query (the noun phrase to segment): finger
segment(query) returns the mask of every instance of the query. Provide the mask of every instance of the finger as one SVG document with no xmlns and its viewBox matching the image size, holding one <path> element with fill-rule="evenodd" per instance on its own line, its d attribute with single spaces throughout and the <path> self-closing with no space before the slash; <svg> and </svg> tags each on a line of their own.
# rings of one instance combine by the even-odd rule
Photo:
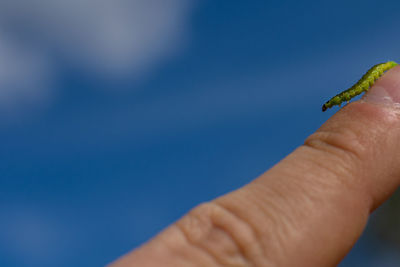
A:
<svg viewBox="0 0 400 267">
<path fill-rule="evenodd" d="M 395 67 L 379 79 L 364 99 L 350 104 L 341 109 L 316 132 L 307 139 L 304 144 L 270 170 L 245 187 L 196 208 L 149 243 L 119 261 L 116 266 L 127 266 L 134 264 L 141 266 L 234 266 L 334 266 L 346 255 L 363 231 L 370 213 L 394 192 L 400 182 L 400 107 L 400 67 Z"/>
</svg>

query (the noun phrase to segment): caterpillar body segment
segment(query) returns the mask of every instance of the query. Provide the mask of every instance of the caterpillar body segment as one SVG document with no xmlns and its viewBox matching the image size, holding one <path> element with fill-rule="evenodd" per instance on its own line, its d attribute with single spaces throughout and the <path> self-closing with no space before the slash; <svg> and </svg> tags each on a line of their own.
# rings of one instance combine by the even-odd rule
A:
<svg viewBox="0 0 400 267">
<path fill-rule="evenodd" d="M 375 65 L 366 72 L 358 82 L 348 89 L 338 94 L 325 103 L 322 107 L 322 111 L 325 111 L 335 105 L 341 105 L 342 102 L 348 101 L 354 97 L 364 92 L 368 91 L 370 87 L 374 84 L 376 80 L 384 74 L 384 72 L 398 65 L 395 61 L 391 61 Z"/>
</svg>

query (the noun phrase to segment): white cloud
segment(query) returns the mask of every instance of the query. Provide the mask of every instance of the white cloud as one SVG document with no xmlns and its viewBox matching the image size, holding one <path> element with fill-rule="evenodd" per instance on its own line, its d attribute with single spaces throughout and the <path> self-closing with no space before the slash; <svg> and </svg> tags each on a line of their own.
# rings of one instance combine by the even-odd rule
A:
<svg viewBox="0 0 400 267">
<path fill-rule="evenodd" d="M 44 93 L 43 88 L 49 87 L 47 83 L 52 77 L 57 66 L 55 58 L 65 61 L 76 70 L 95 74 L 107 78 L 139 78 L 146 74 L 166 57 L 175 51 L 183 39 L 188 16 L 193 3 L 191 0 L 39 0 L 1 0 L 0 5 L 0 107 L 6 103 L 12 103 L 22 98 L 34 99 Z"/>
<path fill-rule="evenodd" d="M 21 106 L 28 107 L 46 99 L 50 95 L 49 86 L 51 79 L 51 69 L 44 58 L 39 52 L 28 49 L 21 44 L 14 42 L 9 38 L 6 38 L 4 33 L 0 32 L 0 118 L 8 117 L 6 113 L 11 111 L 15 112 L 15 106 Z"/>
</svg>

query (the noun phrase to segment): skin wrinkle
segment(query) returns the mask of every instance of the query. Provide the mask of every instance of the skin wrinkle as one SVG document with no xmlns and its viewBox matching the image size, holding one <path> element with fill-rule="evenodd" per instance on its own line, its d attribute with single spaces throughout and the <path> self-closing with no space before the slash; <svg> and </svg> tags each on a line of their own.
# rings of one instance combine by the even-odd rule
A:
<svg viewBox="0 0 400 267">
<path fill-rule="evenodd" d="M 275 248 L 276 243 L 281 244 L 282 249 L 276 249 L 279 251 L 285 252 L 284 247 L 284 240 L 291 236 L 297 235 L 296 232 L 298 232 L 296 220 L 300 217 L 301 218 L 309 213 L 314 208 L 314 204 L 321 201 L 321 199 L 315 197 L 311 194 L 305 192 L 312 187 L 314 178 L 307 182 L 307 188 L 303 186 L 299 188 L 297 182 L 299 179 L 294 175 L 295 180 L 288 178 L 288 180 L 292 180 L 292 184 L 283 184 L 277 185 L 279 180 L 277 179 L 275 183 L 269 187 L 263 185 L 263 182 L 256 183 L 251 190 L 256 191 L 257 189 L 262 192 L 268 197 L 261 198 L 260 196 L 256 196 L 257 192 L 253 194 L 254 198 L 258 198 L 265 208 L 267 214 L 269 213 L 273 215 L 268 217 L 268 220 L 274 220 L 274 215 L 279 214 L 279 220 L 273 224 L 270 228 L 274 229 L 274 232 L 269 234 L 274 237 L 273 241 L 278 240 L 278 242 L 272 242 Z M 274 175 L 272 174 L 267 177 L 261 177 L 261 181 L 274 179 Z M 281 172 L 277 177 L 287 177 L 294 176 L 290 173 L 286 174 Z M 302 209 L 298 209 L 297 203 L 303 203 L 303 202 L 307 204 L 303 205 L 310 208 L 304 209 L 302 204 Z M 266 240 L 266 249 L 270 251 L 271 240 Z M 276 204 L 280 205 L 280 208 L 275 211 L 267 211 L 273 207 L 277 206 Z M 315 192 L 321 188 L 327 189 L 324 187 L 320 187 L 315 187 Z M 277 199 L 275 191 L 279 192 L 279 196 Z M 283 255 L 278 257 L 283 259 L 286 255 Z M 294 191 L 296 194 L 295 196 L 290 193 Z M 274 167 L 270 172 L 270 173 L 274 171 Z M 276 190 L 272 193 L 272 188 Z M 265 205 L 265 203 L 273 203 L 271 204 Z M 288 203 L 286 205 L 282 203 Z M 275 259 L 277 257 L 275 253 Z"/>
<path fill-rule="evenodd" d="M 367 163 L 365 162 L 378 162 L 378 160 L 373 160 L 376 154 L 380 153 L 380 150 L 375 151 L 370 147 L 381 147 L 378 142 L 382 142 L 382 138 L 376 138 L 384 135 L 382 134 L 390 129 L 383 129 L 380 127 L 374 127 L 376 121 L 388 120 L 384 118 L 387 112 L 379 111 L 375 112 L 376 107 L 360 107 L 360 103 L 355 103 L 350 105 L 356 111 L 350 111 L 359 113 L 361 108 L 362 113 L 369 115 L 373 112 L 373 117 L 367 116 L 368 118 L 361 117 L 359 122 L 355 123 L 364 125 L 352 127 L 350 128 L 357 132 L 356 139 L 347 138 L 346 136 L 340 137 L 341 132 L 335 133 L 333 134 L 339 134 L 334 142 L 329 142 L 329 139 L 319 137 L 318 142 L 310 142 L 310 139 L 306 140 L 305 145 L 312 146 L 321 141 L 325 141 L 329 148 L 329 143 L 335 147 L 342 147 L 351 152 L 354 151 L 361 151 L 359 152 L 355 152 L 354 155 L 359 155 L 360 167 L 355 167 L 345 161 L 341 164 L 334 164 L 337 166 L 349 166 L 349 169 L 364 171 Z M 369 180 L 363 179 L 364 175 L 362 173 L 358 174 L 354 173 L 350 182 L 356 181 L 356 184 L 363 185 L 369 191 L 371 196 L 373 191 Z M 358 131 L 357 129 L 361 129 L 365 128 L 365 124 L 370 125 L 371 123 L 371 131 L 366 135 L 364 131 Z M 371 145 L 371 140 L 376 143 L 378 144 Z M 334 132 L 327 127 L 326 131 Z M 347 134 L 352 131 L 347 130 L 345 133 Z M 316 134 L 312 134 L 311 139 Z M 338 129 L 338 127 L 333 127 L 334 129 Z M 348 180 L 342 180 L 346 182 Z M 364 145 L 366 143 L 369 145 Z"/>
<path fill-rule="evenodd" d="M 214 262 L 210 262 L 211 258 L 206 252 L 199 250 L 193 250 L 191 246 L 187 246 L 187 241 L 182 233 L 175 224 L 174 224 L 149 242 L 141 246 L 135 253 L 131 253 L 123 257 L 116 262 L 115 267 L 121 266 L 149 266 L 184 267 L 193 267 L 198 266 L 201 262 L 200 266 L 217 266 Z M 157 257 L 153 258 L 153 255 L 162 256 L 158 258 Z M 153 251 L 149 256 L 148 252 L 148 251 Z M 163 256 L 167 255 L 170 257 L 163 258 Z M 130 264 L 129 262 L 135 263 L 135 265 Z M 152 261 L 148 261 L 149 257 Z"/>
<path fill-rule="evenodd" d="M 165 230 L 161 235 L 156 237 L 156 238 L 160 237 L 162 242 L 166 245 L 167 249 L 174 255 L 176 254 L 177 257 L 172 257 L 183 261 L 181 264 L 177 265 L 174 263 L 173 267 L 177 266 L 188 267 L 192 266 L 195 267 L 199 265 L 199 261 L 203 266 L 218 266 L 214 258 L 210 257 L 209 253 L 203 249 L 197 247 L 188 240 L 186 235 L 184 231 L 179 228 L 178 224 L 174 224 Z M 170 266 L 170 265 L 165 262 L 163 262 L 163 265 Z"/>
<path fill-rule="evenodd" d="M 270 191 L 269 198 L 271 198 L 270 203 L 274 203 L 274 206 L 280 207 L 279 211 L 272 214 L 282 214 L 282 217 L 276 220 L 279 222 L 278 226 L 280 230 L 279 232 L 282 237 L 287 237 L 292 231 L 295 227 L 296 223 L 295 215 L 294 217 L 293 214 L 304 214 L 297 207 L 296 203 L 299 199 L 297 197 L 301 198 L 307 206 L 312 203 L 311 199 L 308 195 L 300 193 L 296 195 L 292 195 L 289 199 L 285 193 L 292 192 L 294 187 L 296 187 L 296 181 L 290 184 L 284 183 L 280 183 L 278 180 L 274 186 L 268 187 L 263 187 L 264 191 Z M 295 189 L 301 189 L 302 192 L 304 192 L 300 186 Z M 288 174 L 286 177 L 290 177 Z M 292 198 L 295 197 L 296 199 Z M 270 193 L 273 192 L 273 194 Z"/>
<path fill-rule="evenodd" d="M 318 131 L 307 138 L 304 143 L 305 146 L 309 146 L 313 148 L 320 149 L 324 150 L 325 152 L 332 153 L 336 156 L 340 157 L 344 157 L 349 160 L 355 163 L 362 160 L 363 155 L 365 151 L 365 146 L 361 144 L 355 133 L 348 131 L 344 133 L 342 132 L 328 132 L 321 130 L 323 131 Z"/>
<path fill-rule="evenodd" d="M 322 142 L 318 144 L 312 142 L 307 144 L 302 148 L 307 149 L 315 150 L 316 153 L 320 152 L 325 153 L 333 153 L 331 158 L 329 162 L 321 162 L 315 157 L 311 157 L 307 159 L 311 164 L 309 168 L 313 170 L 320 170 L 319 173 L 324 173 L 325 177 L 316 177 L 316 175 L 312 176 L 314 177 L 305 176 L 302 181 L 304 184 L 304 179 L 308 181 L 310 186 L 317 185 L 317 184 L 321 187 L 326 189 L 330 189 L 330 191 L 337 192 L 337 188 L 339 188 L 343 191 L 345 189 L 349 189 L 350 191 L 357 192 L 363 187 L 364 181 L 363 179 L 347 179 L 350 177 L 360 177 L 362 172 L 363 172 L 361 168 L 354 169 L 353 161 L 347 160 L 347 156 L 340 157 L 338 152 L 330 150 L 331 148 L 324 147 L 326 144 Z"/>
<path fill-rule="evenodd" d="M 305 196 L 301 194 L 297 194 L 296 196 L 292 196 L 288 204 L 282 213 L 275 213 L 275 216 L 279 215 L 280 223 L 277 227 L 268 227 L 268 229 L 272 228 L 274 232 L 270 234 L 273 237 L 272 240 L 265 240 L 265 246 L 266 250 L 269 250 L 274 253 L 273 257 L 274 261 L 277 266 L 285 266 L 278 263 L 285 262 L 288 256 L 287 244 L 287 240 L 299 240 L 299 244 L 305 236 L 303 232 L 307 230 L 301 222 L 299 225 L 297 220 L 306 217 L 313 210 L 315 205 L 302 205 L 300 210 L 296 204 L 296 200 L 301 201 L 298 197 L 304 198 L 304 197 L 308 198 L 309 195 Z M 276 199 L 275 197 L 272 197 L 272 202 L 276 201 L 277 203 L 281 203 L 280 199 Z M 308 203 L 314 203 L 312 200 Z"/>
<path fill-rule="evenodd" d="M 304 160 L 308 164 L 304 164 L 295 162 L 290 164 L 297 166 L 302 171 L 307 174 L 300 177 L 295 176 L 296 180 L 293 182 L 298 182 L 300 187 L 302 183 L 307 182 L 307 186 L 311 186 L 317 183 L 322 187 L 328 189 L 332 188 L 334 189 L 341 186 L 343 181 L 340 177 L 346 176 L 350 173 L 353 173 L 348 166 L 350 166 L 345 159 L 337 156 L 333 156 L 330 160 L 332 160 L 334 164 L 329 164 L 329 162 L 321 162 L 317 159 L 322 156 L 321 153 L 328 154 L 329 152 L 322 151 L 318 148 L 307 146 L 303 146 L 298 149 L 298 153 L 304 153 L 308 157 L 302 157 L 303 162 Z M 335 166 L 340 164 L 345 164 L 347 166 L 341 166 L 339 169 Z M 323 173 L 325 177 L 321 177 L 319 173 Z"/>
<path fill-rule="evenodd" d="M 172 226 L 176 227 L 178 231 L 183 237 L 190 248 L 193 248 L 203 255 L 202 256 L 202 257 L 207 258 L 213 262 L 213 266 L 218 266 L 218 261 L 215 257 L 214 255 L 210 254 L 210 251 L 199 244 L 193 240 L 187 229 L 195 229 L 199 225 L 195 224 L 191 226 L 184 226 L 178 221 L 177 223 Z M 189 220 L 193 220 L 193 217 L 187 216 L 186 219 Z M 192 266 L 197 266 L 198 264 L 194 265 Z M 190 215 L 190 214 L 191 213 L 187 214 Z"/>
<path fill-rule="evenodd" d="M 292 175 L 294 179 L 293 178 L 291 183 L 302 190 L 304 194 L 308 194 L 310 198 L 314 195 L 318 196 L 321 194 L 309 194 L 308 191 L 314 188 L 318 190 L 324 189 L 325 194 L 330 192 L 337 193 L 337 188 L 342 188 L 346 184 L 345 188 L 352 189 L 353 192 L 359 190 L 358 185 L 349 184 L 348 179 L 342 177 L 348 176 L 350 172 L 347 168 L 341 168 L 338 170 L 335 166 L 346 162 L 340 157 L 333 156 L 331 163 L 337 161 L 337 164 L 330 164 L 323 162 L 319 162 L 318 159 L 321 155 L 310 154 L 310 151 L 306 152 L 303 151 L 311 149 L 313 153 L 322 153 L 319 150 L 305 146 L 298 148 L 296 153 L 300 153 L 303 155 L 309 155 L 306 157 L 302 157 L 301 161 L 291 161 L 290 156 L 281 163 L 287 164 L 295 168 L 297 167 L 302 173 L 309 173 L 300 177 L 299 177 L 289 172 L 287 175 Z M 320 177 L 317 173 L 324 173 L 324 177 Z M 304 164 L 304 162 L 308 162 L 308 164 Z M 285 169 L 284 165 L 281 169 Z"/>
<path fill-rule="evenodd" d="M 269 260 L 281 252 L 283 252 L 283 241 L 285 236 L 287 236 L 289 228 L 287 221 L 282 218 L 276 218 L 276 214 L 285 214 L 285 205 L 282 203 L 277 204 L 274 200 L 276 193 L 269 188 L 259 186 L 253 186 L 250 184 L 246 191 L 246 199 L 250 201 L 250 205 L 245 205 L 244 201 L 239 201 L 240 204 L 234 206 L 230 205 L 235 214 L 241 214 L 252 228 L 255 233 L 256 233 L 258 245 L 261 249 L 262 253 L 259 254 L 264 255 L 263 262 L 268 262 L 268 264 L 261 264 L 256 266 L 274 266 L 273 262 Z M 245 208 L 251 206 L 252 214 L 247 214 L 249 210 Z M 261 225 L 259 221 L 263 222 Z"/>
<path fill-rule="evenodd" d="M 248 237 L 247 237 L 241 233 L 239 234 L 242 236 L 234 238 L 235 243 L 240 249 L 242 256 L 247 259 L 248 266 L 258 266 L 256 262 L 255 251 L 260 252 L 259 243 L 257 239 L 257 235 L 255 233 L 253 228 L 246 220 L 246 219 L 241 217 L 239 213 L 234 212 L 234 211 L 229 209 L 229 206 L 225 206 L 222 202 L 220 203 L 215 201 L 219 207 L 223 208 L 224 210 L 228 212 L 242 225 L 241 228 L 245 227 L 246 229 L 244 232 L 248 233 Z M 235 237 L 235 233 L 233 233 L 232 237 Z"/>
<path fill-rule="evenodd" d="M 302 189 L 303 193 L 309 200 L 310 206 L 316 203 L 326 202 L 327 205 L 330 205 L 330 199 L 340 197 L 343 195 L 350 196 L 358 195 L 359 197 L 353 199 L 364 199 L 361 202 L 360 200 L 361 206 L 370 206 L 370 201 L 367 194 L 362 191 L 358 185 L 351 183 L 347 182 L 347 180 L 339 177 L 347 175 L 345 173 L 341 174 L 336 171 L 328 165 L 319 165 L 315 158 L 310 158 L 311 164 L 316 165 L 311 167 L 314 171 L 315 170 L 321 169 L 320 173 L 324 173 L 323 178 L 315 174 L 311 177 L 308 175 L 302 177 L 309 177 L 309 179 L 302 179 L 301 181 L 297 181 L 298 185 L 298 188 Z M 356 205 L 360 208 L 360 203 Z M 302 203 L 303 199 L 298 201 Z M 346 190 L 348 193 L 343 194 Z M 336 189 L 340 187 L 340 190 Z"/>
<path fill-rule="evenodd" d="M 273 242 L 274 250 L 285 252 L 283 245 L 285 244 L 284 240 L 288 238 L 292 240 L 294 236 L 302 236 L 298 234 L 304 231 L 301 229 L 299 230 L 296 222 L 297 218 L 301 218 L 308 215 L 308 213 L 314 209 L 316 203 L 321 202 L 321 199 L 313 196 L 313 194 L 307 193 L 306 187 L 300 191 L 296 190 L 296 196 L 292 196 L 288 199 L 284 192 L 289 193 L 294 189 L 288 189 L 287 187 L 297 187 L 297 184 L 281 184 L 280 187 L 286 187 L 279 189 L 276 185 L 269 187 L 264 187 L 261 183 L 254 187 L 253 186 L 254 191 L 258 189 L 263 192 L 265 196 L 270 196 L 272 205 L 263 205 L 267 209 L 272 206 L 276 206 L 274 202 L 281 204 L 287 202 L 287 205 L 281 205 L 281 209 L 277 212 L 272 212 L 272 214 L 280 214 L 280 218 L 279 223 L 275 224 L 279 226 L 271 227 L 275 231 L 269 235 L 274 236 L 274 240 L 278 240 L 278 242 L 274 242 L 270 240 L 266 240 L 267 247 L 266 250 L 270 250 L 268 246 Z M 273 192 L 271 195 L 271 188 L 276 188 L 276 192 L 280 192 L 278 199 Z M 302 209 L 298 209 L 296 203 L 307 203 L 302 205 Z M 278 257 L 276 253 L 274 259 L 288 257 L 284 254 Z M 265 204 L 267 198 L 262 199 L 261 203 Z M 317 191 L 324 187 L 315 187 L 316 192 Z M 276 243 L 280 244 L 281 249 L 276 247 Z M 266 179 L 274 177 L 262 177 Z M 256 197 L 257 192 L 252 196 Z M 268 219 L 270 219 L 271 215 Z"/>
<path fill-rule="evenodd" d="M 262 263 L 266 264 L 268 258 L 262 246 L 262 243 L 259 236 L 265 236 L 264 234 L 259 232 L 257 227 L 255 227 L 250 219 L 236 206 L 232 206 L 230 202 L 225 202 L 223 197 L 220 198 L 215 200 L 221 206 L 222 206 L 232 214 L 248 225 L 251 233 L 252 238 L 247 242 L 242 241 L 243 253 L 247 258 L 252 259 L 254 266 L 263 266 Z M 232 199 L 240 202 L 244 206 L 248 206 L 252 207 L 252 210 L 260 210 L 259 206 L 254 204 L 251 199 L 252 195 L 243 195 L 241 190 L 237 190 L 237 191 L 231 194 Z M 267 266 L 272 266 L 270 262 Z M 244 205 L 247 201 L 248 205 Z M 257 214 L 263 214 L 262 212 Z"/>
<path fill-rule="evenodd" d="M 274 253 L 273 257 L 275 260 L 278 267 L 279 259 L 287 258 L 285 246 L 288 238 L 294 238 L 295 236 L 299 236 L 300 231 L 299 230 L 297 222 L 298 215 L 307 213 L 306 209 L 298 209 L 294 200 L 290 199 L 281 194 L 280 198 L 272 197 L 269 202 L 274 204 L 274 206 L 278 206 L 281 203 L 287 203 L 284 205 L 279 213 L 273 213 L 273 217 L 278 216 L 275 214 L 281 214 L 280 218 L 275 218 L 279 223 L 275 228 L 269 227 L 268 226 L 268 230 L 272 228 L 274 232 L 270 232 L 269 236 L 272 236 L 275 242 L 271 242 L 271 240 L 264 239 L 266 249 L 273 247 L 273 251 Z M 279 191 L 277 190 L 271 190 L 271 187 L 269 191 Z"/>
<path fill-rule="evenodd" d="M 334 198 L 339 192 L 339 196 L 343 194 L 343 190 L 340 192 L 334 188 L 341 188 L 339 184 L 332 187 L 333 183 L 324 183 L 330 181 L 341 182 L 337 179 L 322 179 L 314 174 L 315 170 L 314 168 L 319 166 L 303 167 L 309 164 L 303 164 L 314 157 L 308 157 L 304 158 L 304 155 L 310 156 L 309 153 L 302 153 L 305 148 L 300 148 L 300 149 L 282 161 L 267 173 L 270 174 L 260 178 L 261 182 L 258 184 L 263 184 L 264 182 L 272 180 L 274 176 L 279 177 L 286 177 L 285 181 L 291 180 L 291 184 L 282 184 L 277 187 L 277 182 L 273 183 L 267 183 L 271 188 L 275 188 L 280 194 L 280 198 L 285 199 L 288 195 L 293 203 L 288 204 L 289 209 L 283 207 L 283 211 L 279 211 L 274 213 L 282 217 L 286 214 L 290 214 L 295 218 L 302 218 L 302 214 L 300 211 L 299 215 L 293 215 L 293 212 L 297 210 L 292 207 L 297 207 L 296 202 L 302 203 L 302 208 L 309 206 L 313 209 L 313 205 L 303 204 L 306 203 L 305 198 L 311 204 L 324 201 L 329 205 L 329 199 Z M 309 168 L 314 169 L 313 175 L 312 176 L 306 175 L 300 178 L 292 173 L 290 168 L 285 168 L 285 165 L 291 166 L 292 168 L 301 170 L 301 173 L 307 173 L 306 169 Z M 331 173 L 334 178 L 338 173 L 330 170 L 327 171 L 322 168 L 324 174 Z M 294 154 L 303 155 L 298 161 L 293 161 L 292 159 Z M 271 198 L 281 204 L 285 202 L 272 196 Z M 297 194 L 294 196 L 289 194 L 292 190 Z M 324 194 L 318 193 L 319 189 L 323 189 Z M 293 175 L 294 179 L 288 178 L 288 175 Z M 329 197 L 330 194 L 325 194 L 330 192 L 335 194 Z M 335 156 L 335 158 L 341 161 L 341 158 Z M 292 239 L 287 234 L 286 238 Z M 319 182 L 318 186 L 315 186 L 317 181 Z M 265 186 L 262 190 L 267 190 Z M 282 219 L 287 220 L 287 216 Z M 362 203 L 369 202 L 367 201 L 362 201 Z M 299 187 L 294 190 L 293 187 Z M 314 195 L 318 196 L 315 198 L 312 196 Z M 314 188 L 314 191 L 309 191 Z M 286 175 L 284 171 L 288 172 Z M 303 183 L 307 181 L 306 185 Z M 325 201 L 327 197 L 328 202 Z M 318 204 L 317 207 L 322 205 Z M 312 163 L 315 161 L 309 161 Z M 355 193 L 357 190 L 353 190 Z M 301 234 L 300 237 L 304 237 Z M 315 194 L 311 193 L 316 192 Z M 360 204 L 355 205 L 359 206 Z"/>
<path fill-rule="evenodd" d="M 247 207 L 251 206 L 252 213 L 247 215 L 248 209 L 243 201 L 238 201 L 237 205 L 231 205 L 235 210 L 235 214 L 243 213 L 247 220 L 259 235 L 264 237 L 260 242 L 265 252 L 265 259 L 276 258 L 278 254 L 283 254 L 279 257 L 285 257 L 283 248 L 284 241 L 289 235 L 296 225 L 295 221 L 291 222 L 292 218 L 286 215 L 293 213 L 289 208 L 291 204 L 287 200 L 284 195 L 280 195 L 277 199 L 276 191 L 272 189 L 274 187 L 264 187 L 262 183 L 258 184 L 253 182 L 245 187 L 246 194 L 243 198 L 251 200 L 251 203 Z M 276 218 L 276 214 L 283 215 L 280 217 Z M 239 192 L 234 192 L 233 194 L 237 194 Z M 283 204 L 287 201 L 287 205 Z M 261 225 L 259 221 L 263 222 Z"/>
<path fill-rule="evenodd" d="M 193 248 L 203 251 L 206 256 L 207 257 L 212 258 L 213 263 L 214 261 L 215 266 L 222 266 L 223 263 L 218 255 L 217 255 L 209 248 L 203 244 L 201 244 L 203 238 L 207 236 L 211 230 L 208 230 L 200 236 L 196 237 L 193 237 L 192 232 L 192 227 L 185 225 L 185 220 L 196 220 L 200 218 L 198 217 L 191 212 L 186 216 L 184 217 L 182 221 L 178 221 L 176 225 L 180 230 L 184 236 L 188 244 Z M 208 224 L 207 227 L 208 229 Z"/>
<path fill-rule="evenodd" d="M 204 249 L 214 256 L 215 260 L 223 266 L 253 266 L 246 256 L 245 250 L 243 246 L 249 243 L 253 243 L 253 240 L 243 240 L 243 236 L 246 239 L 252 239 L 249 234 L 238 236 L 241 231 L 249 232 L 249 229 L 244 229 L 248 225 L 233 213 L 221 205 L 215 202 L 209 202 L 201 205 L 190 212 L 188 216 L 178 223 L 181 229 L 185 234 L 188 240 L 197 247 Z M 215 230 L 219 231 L 230 240 L 235 249 L 234 256 L 230 255 L 219 255 L 207 247 L 210 236 L 215 236 Z M 206 230 L 201 234 L 197 236 L 192 236 L 192 227 L 186 227 L 188 226 L 185 220 L 197 220 L 202 223 L 207 225 Z M 240 230 L 238 234 L 233 230 Z M 207 223 L 203 221 L 207 219 Z M 235 261 L 232 263 L 232 258 Z"/>
<path fill-rule="evenodd" d="M 233 254 L 239 261 L 239 263 L 234 265 L 228 265 L 231 266 L 246 266 L 250 267 L 254 266 L 245 252 L 246 245 L 254 242 L 254 237 L 252 234 L 252 230 L 245 221 L 243 221 L 235 214 L 231 212 L 222 205 L 221 205 L 216 202 L 211 202 L 211 204 L 216 206 L 217 211 L 215 216 L 222 218 L 225 217 L 225 218 L 232 217 L 228 222 L 220 222 L 219 223 L 220 219 L 213 219 L 213 226 L 218 228 L 225 234 L 227 234 L 230 240 L 236 249 Z M 224 266 L 227 266 L 226 262 L 229 262 L 229 256 L 233 259 L 232 255 L 228 255 L 224 260 Z M 235 229 L 229 229 L 236 223 Z M 242 232 L 246 232 L 247 234 L 239 236 Z"/>
<path fill-rule="evenodd" d="M 308 148 L 313 149 L 327 151 L 324 153 L 331 153 L 333 156 L 327 164 L 322 163 L 316 158 L 312 159 L 314 165 L 311 169 L 323 169 L 321 173 L 331 173 L 334 178 L 329 180 L 332 187 L 332 182 L 336 182 L 335 188 L 340 188 L 341 191 L 348 190 L 351 195 L 357 194 L 361 200 L 371 209 L 373 201 L 370 186 L 371 188 L 370 182 L 363 178 L 367 175 L 364 168 L 363 169 L 362 159 L 354 157 L 350 157 L 352 160 L 348 159 L 345 155 L 340 155 L 347 153 L 337 153 L 337 151 L 332 152 L 332 144 L 322 142 L 317 145 L 311 142 L 307 143 Z M 334 193 L 339 190 L 333 188 Z M 323 144 L 327 145 L 329 147 L 323 147 Z M 353 164 L 353 160 L 357 160 Z M 332 165 L 336 161 L 338 162 Z M 355 166 L 361 166 L 359 167 L 353 167 Z"/>
</svg>

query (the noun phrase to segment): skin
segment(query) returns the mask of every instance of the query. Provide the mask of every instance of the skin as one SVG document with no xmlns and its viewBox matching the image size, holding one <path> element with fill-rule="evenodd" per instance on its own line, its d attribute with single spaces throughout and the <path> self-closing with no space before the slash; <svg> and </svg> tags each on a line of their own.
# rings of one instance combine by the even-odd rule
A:
<svg viewBox="0 0 400 267">
<path fill-rule="evenodd" d="M 114 267 L 137 266 L 172 266 L 318 266 L 336 266 L 350 250 L 365 228 L 369 215 L 396 190 L 400 183 L 400 109 L 387 99 L 389 94 L 395 101 L 400 102 L 400 67 L 395 67 L 379 79 L 363 100 L 351 103 L 340 110 L 314 133 L 299 147 L 275 166 L 247 185 L 221 197 L 196 207 L 181 219 L 166 229 L 146 244 L 121 258 L 110 266 Z"/>
</svg>

